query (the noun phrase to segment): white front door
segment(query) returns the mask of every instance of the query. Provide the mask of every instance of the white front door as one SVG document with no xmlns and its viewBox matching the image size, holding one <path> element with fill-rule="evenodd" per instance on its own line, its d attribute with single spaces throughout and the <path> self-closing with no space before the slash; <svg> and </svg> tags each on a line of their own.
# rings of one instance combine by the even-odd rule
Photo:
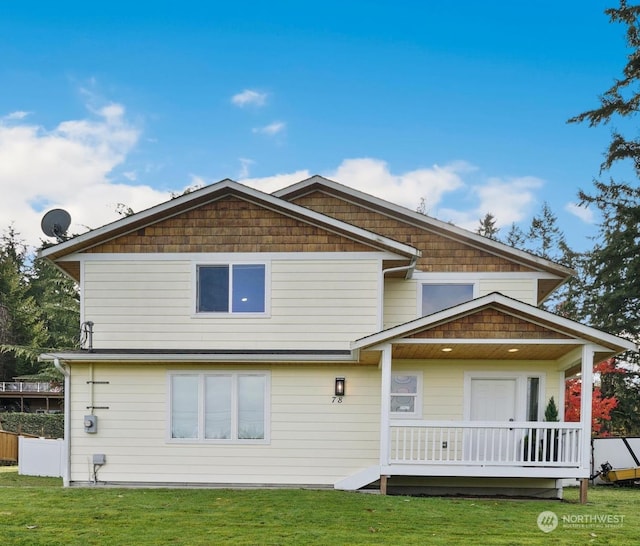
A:
<svg viewBox="0 0 640 546">
<path fill-rule="evenodd" d="M 471 421 L 482 421 L 505 422 L 517 420 L 517 378 L 471 378 L 470 385 L 470 396 L 469 417 Z M 466 456 L 471 461 L 504 462 L 514 459 L 516 452 L 515 443 L 517 439 L 513 431 L 506 428 L 485 427 L 471 429 L 466 436 L 465 448 Z"/>
<path fill-rule="evenodd" d="M 470 419 L 476 421 L 503 421 L 516 420 L 516 402 L 517 382 L 516 378 L 494 379 L 489 379 L 471 378 L 471 396 Z"/>
</svg>

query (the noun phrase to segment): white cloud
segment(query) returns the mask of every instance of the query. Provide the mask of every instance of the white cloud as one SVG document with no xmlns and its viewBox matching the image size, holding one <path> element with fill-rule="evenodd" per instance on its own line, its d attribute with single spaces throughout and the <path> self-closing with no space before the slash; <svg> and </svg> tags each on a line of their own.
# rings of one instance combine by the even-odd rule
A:
<svg viewBox="0 0 640 546">
<path fill-rule="evenodd" d="M 89 228 L 96 228 L 119 218 L 116 209 L 118 202 L 139 211 L 167 200 L 172 194 L 144 185 L 136 185 L 137 172 L 126 168 L 126 159 L 141 139 L 140 131 L 128 120 L 123 105 L 114 103 L 92 109 L 86 119 L 65 120 L 52 130 L 28 122 L 18 115 L 13 115 L 13 123 L 0 126 L 0 216 L 5 225 L 0 225 L 0 232 L 13 222 L 16 232 L 32 246 L 37 246 L 44 236 L 40 230 L 40 221 L 46 211 L 56 207 L 67 209 L 72 217 L 71 234 L 80 233 Z M 334 168 L 319 173 L 338 182 L 413 210 L 425 199 L 428 213 L 474 231 L 480 219 L 487 211 L 495 214 L 499 227 L 522 219 L 535 200 L 535 193 L 543 184 L 541 180 L 531 177 L 507 179 L 491 178 L 470 185 L 465 178 L 477 173 L 477 168 L 467 162 L 461 161 L 393 173 L 387 162 L 377 158 L 347 158 Z M 239 178 L 243 183 L 269 193 L 310 177 L 312 173 L 305 169 L 261 178 L 249 178 L 252 159 L 240 158 Z M 275 122 L 259 131 L 273 136 L 284 129 L 284 122 Z M 209 177 L 193 175 L 190 186 L 199 186 L 213 182 Z M 115 168 L 120 174 L 120 180 L 113 180 Z M 447 206 L 454 200 L 462 205 Z"/>
<path fill-rule="evenodd" d="M 138 211 L 169 198 L 168 194 L 149 187 L 114 183 L 109 177 L 114 168 L 122 164 L 139 139 L 139 130 L 126 120 L 124 108 L 118 104 L 110 104 L 97 110 L 90 119 L 66 120 L 51 130 L 33 124 L 21 123 L 0 127 L 0 217 L 6 225 L 0 225 L 0 231 L 6 229 L 12 222 L 20 237 L 31 246 L 37 246 L 44 236 L 40 230 L 41 216 L 49 209 L 59 207 L 68 210 L 73 218 L 69 233 L 82 233 L 87 227 L 95 228 L 118 218 L 114 208 L 120 202 Z"/>
<path fill-rule="evenodd" d="M 591 224 L 595 223 L 595 216 L 592 209 L 582 206 L 572 202 L 570 202 L 565 205 L 565 210 L 575 216 L 581 220 L 586 223 Z"/>
<path fill-rule="evenodd" d="M 489 178 L 471 186 L 464 182 L 464 176 L 477 171 L 476 167 L 464 161 L 459 161 L 394 174 L 385 161 L 373 158 L 344 159 L 336 169 L 323 173 L 327 178 L 415 211 L 424 197 L 427 213 L 443 221 L 449 221 L 463 228 L 475 231 L 481 218 L 489 211 L 495 216 L 497 227 L 506 226 L 524 219 L 536 201 L 536 191 L 542 187 L 543 181 L 534 177 L 522 177 L 507 179 Z M 294 172 L 261 178 L 248 178 L 240 181 L 267 193 L 271 193 L 312 176 L 307 169 Z M 459 203 L 471 203 L 466 207 L 462 206 L 454 208 L 443 206 L 450 196 Z"/>
<path fill-rule="evenodd" d="M 251 106 L 255 106 L 260 107 L 266 105 L 267 94 L 257 91 L 249 89 L 242 90 L 243 91 L 232 96 L 231 103 L 239 107 Z"/>
<path fill-rule="evenodd" d="M 425 197 L 429 205 L 436 205 L 445 194 L 462 188 L 464 183 L 461 175 L 475 169 L 472 165 L 461 161 L 441 166 L 435 165 L 429 168 L 422 168 L 398 174 L 391 173 L 388 164 L 383 160 L 372 158 L 345 159 L 336 169 L 321 174 L 326 177 L 340 183 L 413 210 L 419 205 L 421 197 Z M 270 193 L 310 177 L 311 173 L 307 170 L 299 170 L 295 172 L 260 178 L 248 178 L 240 181 L 264 192 Z"/>
<path fill-rule="evenodd" d="M 261 127 L 253 128 L 252 131 L 254 133 L 261 134 L 265 134 L 271 136 L 275 135 L 281 132 L 285 129 L 286 125 L 284 122 L 278 121 L 274 121 L 274 122 L 265 126 Z"/>
<path fill-rule="evenodd" d="M 476 230 L 479 224 L 479 220 L 490 212 L 496 220 L 496 227 L 504 227 L 520 221 L 527 215 L 536 201 L 535 192 L 543 186 L 544 181 L 538 178 L 530 176 L 505 179 L 490 178 L 481 184 L 475 185 L 471 188 L 471 195 L 477 198 L 477 204 L 467 210 L 444 208 L 436 210 L 436 216 L 445 221 L 450 221 L 456 225 L 472 231 Z"/>
<path fill-rule="evenodd" d="M 464 187 L 464 183 L 461 175 L 475 169 L 470 164 L 462 161 L 449 163 L 443 166 L 435 165 L 406 172 L 395 174 L 391 172 L 387 163 L 383 160 L 371 158 L 345 159 L 335 171 L 328 173 L 327 177 L 383 199 L 415 210 L 420 203 L 420 199 L 424 198 L 429 208 L 437 205 L 445 194 Z"/>
<path fill-rule="evenodd" d="M 249 178 L 241 179 L 238 181 L 266 193 L 273 193 L 273 192 L 311 177 L 309 170 L 299 170 L 289 173 L 279 174 L 267 177 L 255 178 Z"/>
<path fill-rule="evenodd" d="M 16 111 L 8 114 L 0 118 L 3 121 L 10 121 L 21 120 L 25 118 L 31 114 L 31 112 L 23 111 Z"/>
</svg>

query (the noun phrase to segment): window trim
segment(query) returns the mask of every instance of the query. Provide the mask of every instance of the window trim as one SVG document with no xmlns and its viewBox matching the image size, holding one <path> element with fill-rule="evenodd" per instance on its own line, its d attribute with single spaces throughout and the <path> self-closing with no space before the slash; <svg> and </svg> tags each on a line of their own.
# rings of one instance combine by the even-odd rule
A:
<svg viewBox="0 0 640 546">
<path fill-rule="evenodd" d="M 401 375 L 408 376 L 416 376 L 417 379 L 414 412 L 393 412 L 391 409 L 391 398 L 395 394 L 390 390 L 390 396 L 388 401 L 389 407 L 389 415 L 391 419 L 422 419 L 423 415 L 423 400 L 424 396 L 423 383 L 423 371 L 407 370 L 391 371 L 391 385 L 393 376 L 397 376 Z"/>
<path fill-rule="evenodd" d="M 192 262 L 192 281 L 191 308 L 192 318 L 266 318 L 270 317 L 271 311 L 271 262 L 267 260 L 218 260 L 214 261 L 202 260 Z M 198 272 L 200 267 L 217 266 L 226 266 L 230 268 L 237 265 L 264 265 L 264 312 L 234 312 L 232 309 L 233 290 L 231 284 L 229 292 L 229 310 L 225 312 L 203 311 L 198 311 L 198 300 L 199 294 L 198 290 L 199 278 Z"/>
<path fill-rule="evenodd" d="M 218 370 L 197 371 L 187 370 L 176 370 L 167 372 L 166 417 L 166 442 L 173 444 L 216 444 L 239 445 L 265 445 L 270 444 L 271 404 L 271 372 L 267 370 L 251 370 L 222 369 Z M 229 439 L 204 438 L 205 424 L 205 379 L 212 376 L 232 376 L 232 411 L 236 417 L 231 421 L 236 424 Z M 264 395 L 264 438 L 258 439 L 242 439 L 238 438 L 237 420 L 238 408 L 237 402 L 238 398 L 238 380 L 239 376 L 260 376 L 265 378 Z M 198 438 L 172 438 L 172 379 L 177 376 L 198 377 Z"/>
<path fill-rule="evenodd" d="M 418 319 L 428 315 L 423 314 L 422 303 L 422 287 L 425 285 L 470 285 L 472 288 L 472 299 L 476 299 L 479 295 L 479 282 L 476 280 L 469 280 L 461 278 L 457 279 L 446 278 L 438 279 L 431 278 L 429 279 L 420 279 L 417 284 L 416 295 L 416 307 Z"/>
</svg>

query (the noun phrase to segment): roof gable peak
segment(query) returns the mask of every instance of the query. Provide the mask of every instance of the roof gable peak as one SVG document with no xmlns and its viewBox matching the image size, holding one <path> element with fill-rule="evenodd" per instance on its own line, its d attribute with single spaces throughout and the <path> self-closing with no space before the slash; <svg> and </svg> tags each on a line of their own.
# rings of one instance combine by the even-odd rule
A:
<svg viewBox="0 0 640 546">
<path fill-rule="evenodd" d="M 380 235 L 279 198 L 230 179 L 225 179 L 218 182 L 181 195 L 152 207 L 47 248 L 40 251 L 40 256 L 52 259 L 83 250 L 112 239 L 151 225 L 166 219 L 229 196 L 235 196 L 258 204 L 275 212 L 297 218 L 305 222 L 363 242 L 377 248 L 384 248 L 408 257 L 417 257 L 421 252 L 411 246 Z"/>
</svg>

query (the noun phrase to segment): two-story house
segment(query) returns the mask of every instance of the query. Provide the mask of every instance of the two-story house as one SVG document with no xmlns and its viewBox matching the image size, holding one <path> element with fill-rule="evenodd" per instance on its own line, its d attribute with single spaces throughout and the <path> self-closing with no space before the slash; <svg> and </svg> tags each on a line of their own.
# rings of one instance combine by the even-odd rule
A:
<svg viewBox="0 0 640 546">
<path fill-rule="evenodd" d="M 537 306 L 573 273 L 570 269 L 323 178 L 316 176 L 269 195 L 227 179 L 57 244 L 40 252 L 80 283 L 82 327 L 89 335 L 82 351 L 43 355 L 65 372 L 67 468 L 65 485 L 108 484 L 335 487 L 350 490 L 374 486 L 385 492 L 417 487 L 424 491 L 560 496 L 560 479 L 589 477 L 592 368 L 595 362 L 637 347 L 628 341 L 542 310 Z M 581 423 L 543 422 L 544 409 L 552 397 L 562 409 L 565 379 L 580 372 L 584 388 Z"/>
</svg>

